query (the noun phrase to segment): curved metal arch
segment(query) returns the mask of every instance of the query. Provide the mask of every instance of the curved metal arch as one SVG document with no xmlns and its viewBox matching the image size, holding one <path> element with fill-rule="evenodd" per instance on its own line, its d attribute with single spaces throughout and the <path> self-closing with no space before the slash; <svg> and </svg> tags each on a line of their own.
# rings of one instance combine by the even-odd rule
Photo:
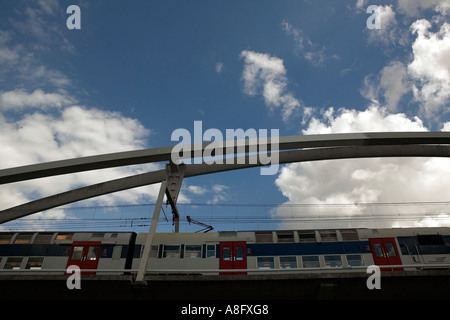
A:
<svg viewBox="0 0 450 320">
<path fill-rule="evenodd" d="M 165 161 L 170 161 L 173 147 L 157 148 L 122 152 L 62 160 L 4 169 L 0 170 L 0 184 L 4 184 L 32 179 L 92 170 Z M 333 147 L 379 145 L 446 144 L 450 144 L 450 132 L 384 132 L 382 133 L 353 133 L 309 135 L 278 137 L 278 151 L 295 149 Z M 195 154 L 202 154 L 209 143 L 190 145 L 191 152 L 183 155 L 183 158 L 193 158 Z M 257 144 L 255 140 L 249 139 L 237 143 L 234 145 L 244 145 L 247 152 L 253 146 Z M 227 152 L 224 141 L 223 154 Z M 270 136 L 267 144 L 271 143 Z M 234 154 L 238 151 L 234 148 Z"/>
<path fill-rule="evenodd" d="M 279 152 L 279 164 L 298 162 L 356 158 L 393 157 L 450 157 L 450 145 L 421 144 L 419 145 L 374 145 L 320 148 Z M 11 208 L 0 211 L 0 223 L 2 223 L 63 205 L 111 193 L 161 182 L 166 179 L 166 170 L 160 170 L 152 172 L 146 173 L 109 181 L 73 190 L 47 197 Z M 199 164 L 185 165 L 185 170 L 184 177 L 190 177 L 213 173 L 261 166 L 266 165 L 259 162 L 255 164 L 248 164 L 248 156 L 245 156 L 243 165 L 236 157 L 236 164 L 210 164 L 212 165 Z"/>
</svg>

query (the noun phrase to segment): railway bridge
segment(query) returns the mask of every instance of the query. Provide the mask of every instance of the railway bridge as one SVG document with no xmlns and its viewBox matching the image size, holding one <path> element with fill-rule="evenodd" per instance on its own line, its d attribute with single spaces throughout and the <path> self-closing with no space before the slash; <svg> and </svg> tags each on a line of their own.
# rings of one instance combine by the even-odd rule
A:
<svg viewBox="0 0 450 320">
<path fill-rule="evenodd" d="M 216 153 L 229 156 L 229 145 L 234 146 L 232 155 L 236 159 L 231 163 L 204 163 L 182 164 L 173 162 L 173 147 L 156 148 L 100 155 L 42 163 L 0 170 L 0 185 L 40 178 L 108 168 L 158 162 L 166 164 L 164 169 L 104 182 L 67 191 L 0 211 L 0 224 L 49 209 L 98 196 L 152 184 L 161 183 L 160 189 L 143 251 L 143 257 L 136 276 L 125 275 L 118 278 L 97 276 L 83 282 L 87 289 L 92 286 L 92 296 L 99 290 L 106 295 L 125 298 L 143 298 L 156 297 L 165 298 L 184 297 L 201 298 L 203 293 L 208 292 L 208 298 L 215 297 L 211 286 L 221 288 L 216 294 L 225 298 L 228 291 L 234 298 L 239 298 L 241 294 L 230 291 L 237 285 L 246 299 L 250 293 L 254 297 L 269 299 L 276 297 L 282 298 L 284 293 L 288 293 L 290 297 L 323 297 L 348 298 L 351 292 L 359 297 L 376 297 L 377 293 L 368 291 L 365 282 L 367 274 L 363 272 L 339 277 L 325 273 L 315 277 L 302 275 L 268 276 L 198 277 L 189 275 L 151 276 L 145 273 L 153 238 L 155 234 L 160 211 L 165 195 L 172 208 L 174 222 L 178 233 L 179 216 L 176 204 L 183 179 L 200 175 L 269 165 L 258 158 L 255 163 L 252 153 L 259 141 L 245 140 L 224 144 L 223 149 L 215 148 Z M 279 164 L 298 162 L 341 159 L 392 157 L 450 157 L 450 132 L 385 132 L 383 133 L 359 133 L 291 136 L 277 138 L 276 148 L 272 147 L 266 154 L 278 153 L 276 158 Z M 398 297 L 398 291 L 412 286 L 416 288 L 421 288 L 421 292 L 438 293 L 437 284 L 448 286 L 448 271 L 427 271 L 427 277 L 411 274 L 407 278 L 398 274 L 386 275 L 383 279 L 386 287 L 392 286 L 389 296 Z M 14 290 L 27 290 L 28 294 L 33 297 L 29 285 L 41 283 L 46 288 L 54 288 L 55 297 L 77 297 L 77 292 L 61 294 L 54 286 L 59 283 L 57 277 L 52 280 L 45 280 L 36 275 L 32 278 L 11 276 L 1 278 L 1 286 L 8 289 L 11 297 Z M 189 146 L 181 158 L 190 159 L 210 148 L 208 143 Z M 411 288 L 408 292 L 413 298 L 416 291 Z M 83 290 L 84 297 L 89 296 L 89 290 Z M 299 291 L 297 285 L 309 289 Z M 262 286 L 271 288 L 271 291 L 263 290 Z M 21 281 L 25 279 L 33 279 L 34 281 Z M 190 292 L 186 297 L 182 294 Z M 310 293 L 303 296 L 302 292 Z M 385 295 L 389 291 L 383 290 Z"/>
</svg>

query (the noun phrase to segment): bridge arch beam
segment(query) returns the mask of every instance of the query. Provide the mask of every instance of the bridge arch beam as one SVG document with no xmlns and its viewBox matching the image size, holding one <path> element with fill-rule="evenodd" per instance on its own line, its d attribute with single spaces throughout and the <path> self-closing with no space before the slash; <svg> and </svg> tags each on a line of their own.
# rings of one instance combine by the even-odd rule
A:
<svg viewBox="0 0 450 320">
<path fill-rule="evenodd" d="M 333 147 L 327 147 L 297 150 L 284 151 L 279 153 L 279 164 L 313 161 L 340 159 L 372 158 L 395 157 L 450 157 L 450 144 L 439 145 L 434 143 L 430 144 L 422 144 L 390 145 L 386 144 L 376 145 Z M 107 194 L 143 186 L 159 183 L 166 180 L 166 170 L 159 170 L 151 172 L 127 177 L 104 182 L 80 188 L 43 198 L 0 211 L 0 224 L 42 211 L 79 201 Z M 248 156 L 245 156 L 242 162 L 237 158 L 234 164 L 197 164 L 185 165 L 184 178 L 232 170 L 236 170 L 261 166 L 266 165 L 259 162 L 255 164 L 248 164 Z"/>
<path fill-rule="evenodd" d="M 122 152 L 55 161 L 4 169 L 0 169 L 0 185 L 15 182 L 58 175 L 108 168 L 166 161 L 171 161 L 171 154 L 173 147 L 156 148 Z M 356 133 L 334 134 L 306 135 L 278 137 L 278 151 L 297 149 L 318 148 L 353 146 L 394 145 L 435 145 L 450 144 L 450 132 L 385 132 L 383 133 Z M 209 143 L 205 143 L 190 146 L 191 153 L 184 155 L 184 158 L 193 158 L 199 150 L 201 155 Z M 251 145 L 256 142 L 250 140 L 246 140 L 242 142 L 248 152 Z M 222 150 L 222 154 L 227 154 L 225 146 Z M 267 143 L 272 145 L 270 136 Z"/>
</svg>

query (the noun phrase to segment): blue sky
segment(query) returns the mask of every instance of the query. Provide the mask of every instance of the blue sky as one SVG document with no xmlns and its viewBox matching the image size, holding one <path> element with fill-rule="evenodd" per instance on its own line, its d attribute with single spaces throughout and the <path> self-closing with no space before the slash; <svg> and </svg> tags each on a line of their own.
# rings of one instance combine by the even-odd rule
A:
<svg viewBox="0 0 450 320">
<path fill-rule="evenodd" d="M 193 131 L 194 121 L 201 120 L 205 129 L 278 129 L 281 136 L 337 132 L 450 130 L 449 108 L 450 92 L 450 7 L 446 1 L 378 1 L 381 29 L 367 29 L 369 2 L 364 0 L 340 1 L 284 1 L 26 1 L 0 1 L 0 146 L 2 154 L 11 155 L 0 160 L 1 168 L 109 152 L 174 145 L 170 134 L 179 127 Z M 314 203 L 321 205 L 337 203 L 432 201 L 448 201 L 442 190 L 449 187 L 438 179 L 448 165 L 444 159 L 374 160 L 287 165 L 274 176 L 259 176 L 259 169 L 224 173 L 185 180 L 182 192 L 184 203 L 241 203 L 283 204 Z M 142 167 L 122 168 L 64 177 L 1 186 L 0 193 L 3 208 L 77 187 L 158 168 L 157 164 Z M 86 205 L 151 203 L 155 198 L 158 188 L 154 186 L 88 201 Z M 81 29 L 68 30 L 66 7 L 74 4 L 80 7 Z M 56 211 L 54 217 L 72 216 L 72 212 Z M 416 181 L 424 181 L 427 187 L 416 187 Z M 284 217 L 275 207 L 271 215 Z"/>
</svg>

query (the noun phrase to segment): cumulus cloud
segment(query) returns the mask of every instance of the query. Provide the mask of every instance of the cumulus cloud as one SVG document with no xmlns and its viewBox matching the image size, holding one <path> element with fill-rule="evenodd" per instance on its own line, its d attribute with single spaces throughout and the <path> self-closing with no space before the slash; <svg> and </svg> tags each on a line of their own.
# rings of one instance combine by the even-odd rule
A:
<svg viewBox="0 0 450 320">
<path fill-rule="evenodd" d="M 309 227 L 327 227 L 327 223 L 334 226 L 346 227 L 391 226 L 417 226 L 429 223 L 440 214 L 439 221 L 440 225 L 450 225 L 450 219 L 443 219 L 448 212 L 431 211 L 429 216 L 425 217 L 426 210 L 422 210 L 420 206 L 411 206 L 407 211 L 404 206 L 396 205 L 389 206 L 359 205 L 369 203 L 381 203 L 423 201 L 440 201 L 447 199 L 448 181 L 440 178 L 450 173 L 450 163 L 449 159 L 433 158 L 376 158 L 368 159 L 337 160 L 289 164 L 283 167 L 280 174 L 276 180 L 276 184 L 282 193 L 288 200 L 286 204 L 315 204 L 315 206 L 293 207 L 288 215 L 283 208 L 274 212 L 275 217 L 286 217 L 303 218 L 302 222 L 286 220 L 282 228 L 302 228 L 307 221 Z M 336 112 L 331 108 L 324 119 L 313 119 L 303 133 L 310 134 L 381 131 L 427 131 L 419 118 L 409 119 L 402 113 L 389 114 L 386 109 L 374 104 L 364 111 L 341 109 Z M 417 216 L 413 220 L 410 216 Z"/>
<path fill-rule="evenodd" d="M 186 187 L 187 191 L 196 195 L 202 195 L 209 191 L 208 190 L 206 187 L 204 187 L 195 185 L 191 185 Z"/>
<path fill-rule="evenodd" d="M 249 95 L 253 96 L 258 95 L 262 95 L 266 104 L 271 111 L 280 108 L 283 120 L 286 121 L 301 108 L 301 103 L 291 92 L 287 91 L 287 82 L 286 71 L 282 59 L 265 54 L 246 50 L 241 52 L 241 57 L 245 62 L 242 78 L 244 82 L 244 92 Z"/>
<path fill-rule="evenodd" d="M 397 21 L 396 14 L 394 10 L 392 5 L 386 5 L 384 6 L 380 5 L 377 10 L 378 18 L 380 22 L 380 28 L 370 29 L 365 29 L 367 36 L 367 41 L 371 44 L 384 45 L 386 49 L 388 45 L 405 45 L 407 42 L 407 35 L 399 25 Z"/>
<path fill-rule="evenodd" d="M 10 110 L 19 111 L 25 108 L 37 108 L 42 109 L 57 108 L 74 103 L 75 99 L 65 94 L 57 93 L 46 93 L 42 90 L 38 89 L 30 93 L 29 93 L 24 90 L 20 89 L 16 89 L 16 90 L 4 92 L 0 92 L 0 110 Z"/>
<path fill-rule="evenodd" d="M 389 111 L 396 112 L 399 108 L 399 104 L 404 96 L 410 93 L 409 98 L 410 105 L 419 108 L 411 111 L 418 114 L 423 118 L 435 122 L 440 123 L 439 117 L 447 113 L 450 109 L 448 105 L 450 98 L 450 24 L 446 23 L 441 24 L 439 30 L 435 32 L 431 31 L 432 23 L 425 19 L 420 19 L 411 24 L 412 35 L 417 36 L 411 44 L 411 53 L 405 62 L 394 60 L 390 62 L 376 75 L 370 74 L 364 78 L 361 94 L 369 100 L 376 101 L 387 107 Z"/>
<path fill-rule="evenodd" d="M 215 204 L 229 199 L 229 187 L 225 185 L 219 184 L 215 184 L 211 186 L 206 186 L 190 185 L 182 188 L 182 193 L 190 194 L 196 196 L 207 196 L 209 199 L 206 204 Z M 190 202 L 189 197 L 185 196 L 185 202 Z"/>
<path fill-rule="evenodd" d="M 411 17 L 416 17 L 424 10 L 432 9 L 434 11 L 444 15 L 448 13 L 450 9 L 450 3 L 446 0 L 398 0 L 397 4 L 401 12 Z"/>
<path fill-rule="evenodd" d="M 415 83 L 413 89 L 415 99 L 420 103 L 422 114 L 428 117 L 434 117 L 438 111 L 449 112 L 448 104 L 450 100 L 450 24 L 446 23 L 442 24 L 439 31 L 434 33 L 430 31 L 431 23 L 424 19 L 420 19 L 411 25 L 412 33 L 418 35 L 412 46 L 413 54 L 413 60 L 408 66 L 408 71 Z"/>
<path fill-rule="evenodd" d="M 18 120 L 12 121 L 0 114 L 0 153 L 5 156 L 0 157 L 0 168 L 6 168 L 37 163 L 99 154 L 132 150 L 145 148 L 150 131 L 144 128 L 138 120 L 125 117 L 119 113 L 78 106 L 64 107 L 60 112 L 50 114 L 39 111 L 32 113 L 25 114 Z M 156 169 L 158 165 L 150 165 L 116 168 L 34 180 L 18 183 L 5 185 L 0 187 L 0 201 L 2 209 L 17 205 L 24 202 L 83 186 Z M 131 203 L 145 199 L 153 199 L 157 192 L 152 186 L 148 188 L 140 188 L 100 197 L 96 201 L 104 204 Z"/>
<path fill-rule="evenodd" d="M 385 106 L 391 111 L 397 111 L 399 102 L 405 94 L 412 90 L 411 84 L 407 72 L 406 66 L 401 61 L 393 61 L 381 70 L 377 76 L 369 75 L 365 77 L 363 87 L 361 90 L 361 94 L 370 100 L 377 101 L 383 97 Z"/>
</svg>

